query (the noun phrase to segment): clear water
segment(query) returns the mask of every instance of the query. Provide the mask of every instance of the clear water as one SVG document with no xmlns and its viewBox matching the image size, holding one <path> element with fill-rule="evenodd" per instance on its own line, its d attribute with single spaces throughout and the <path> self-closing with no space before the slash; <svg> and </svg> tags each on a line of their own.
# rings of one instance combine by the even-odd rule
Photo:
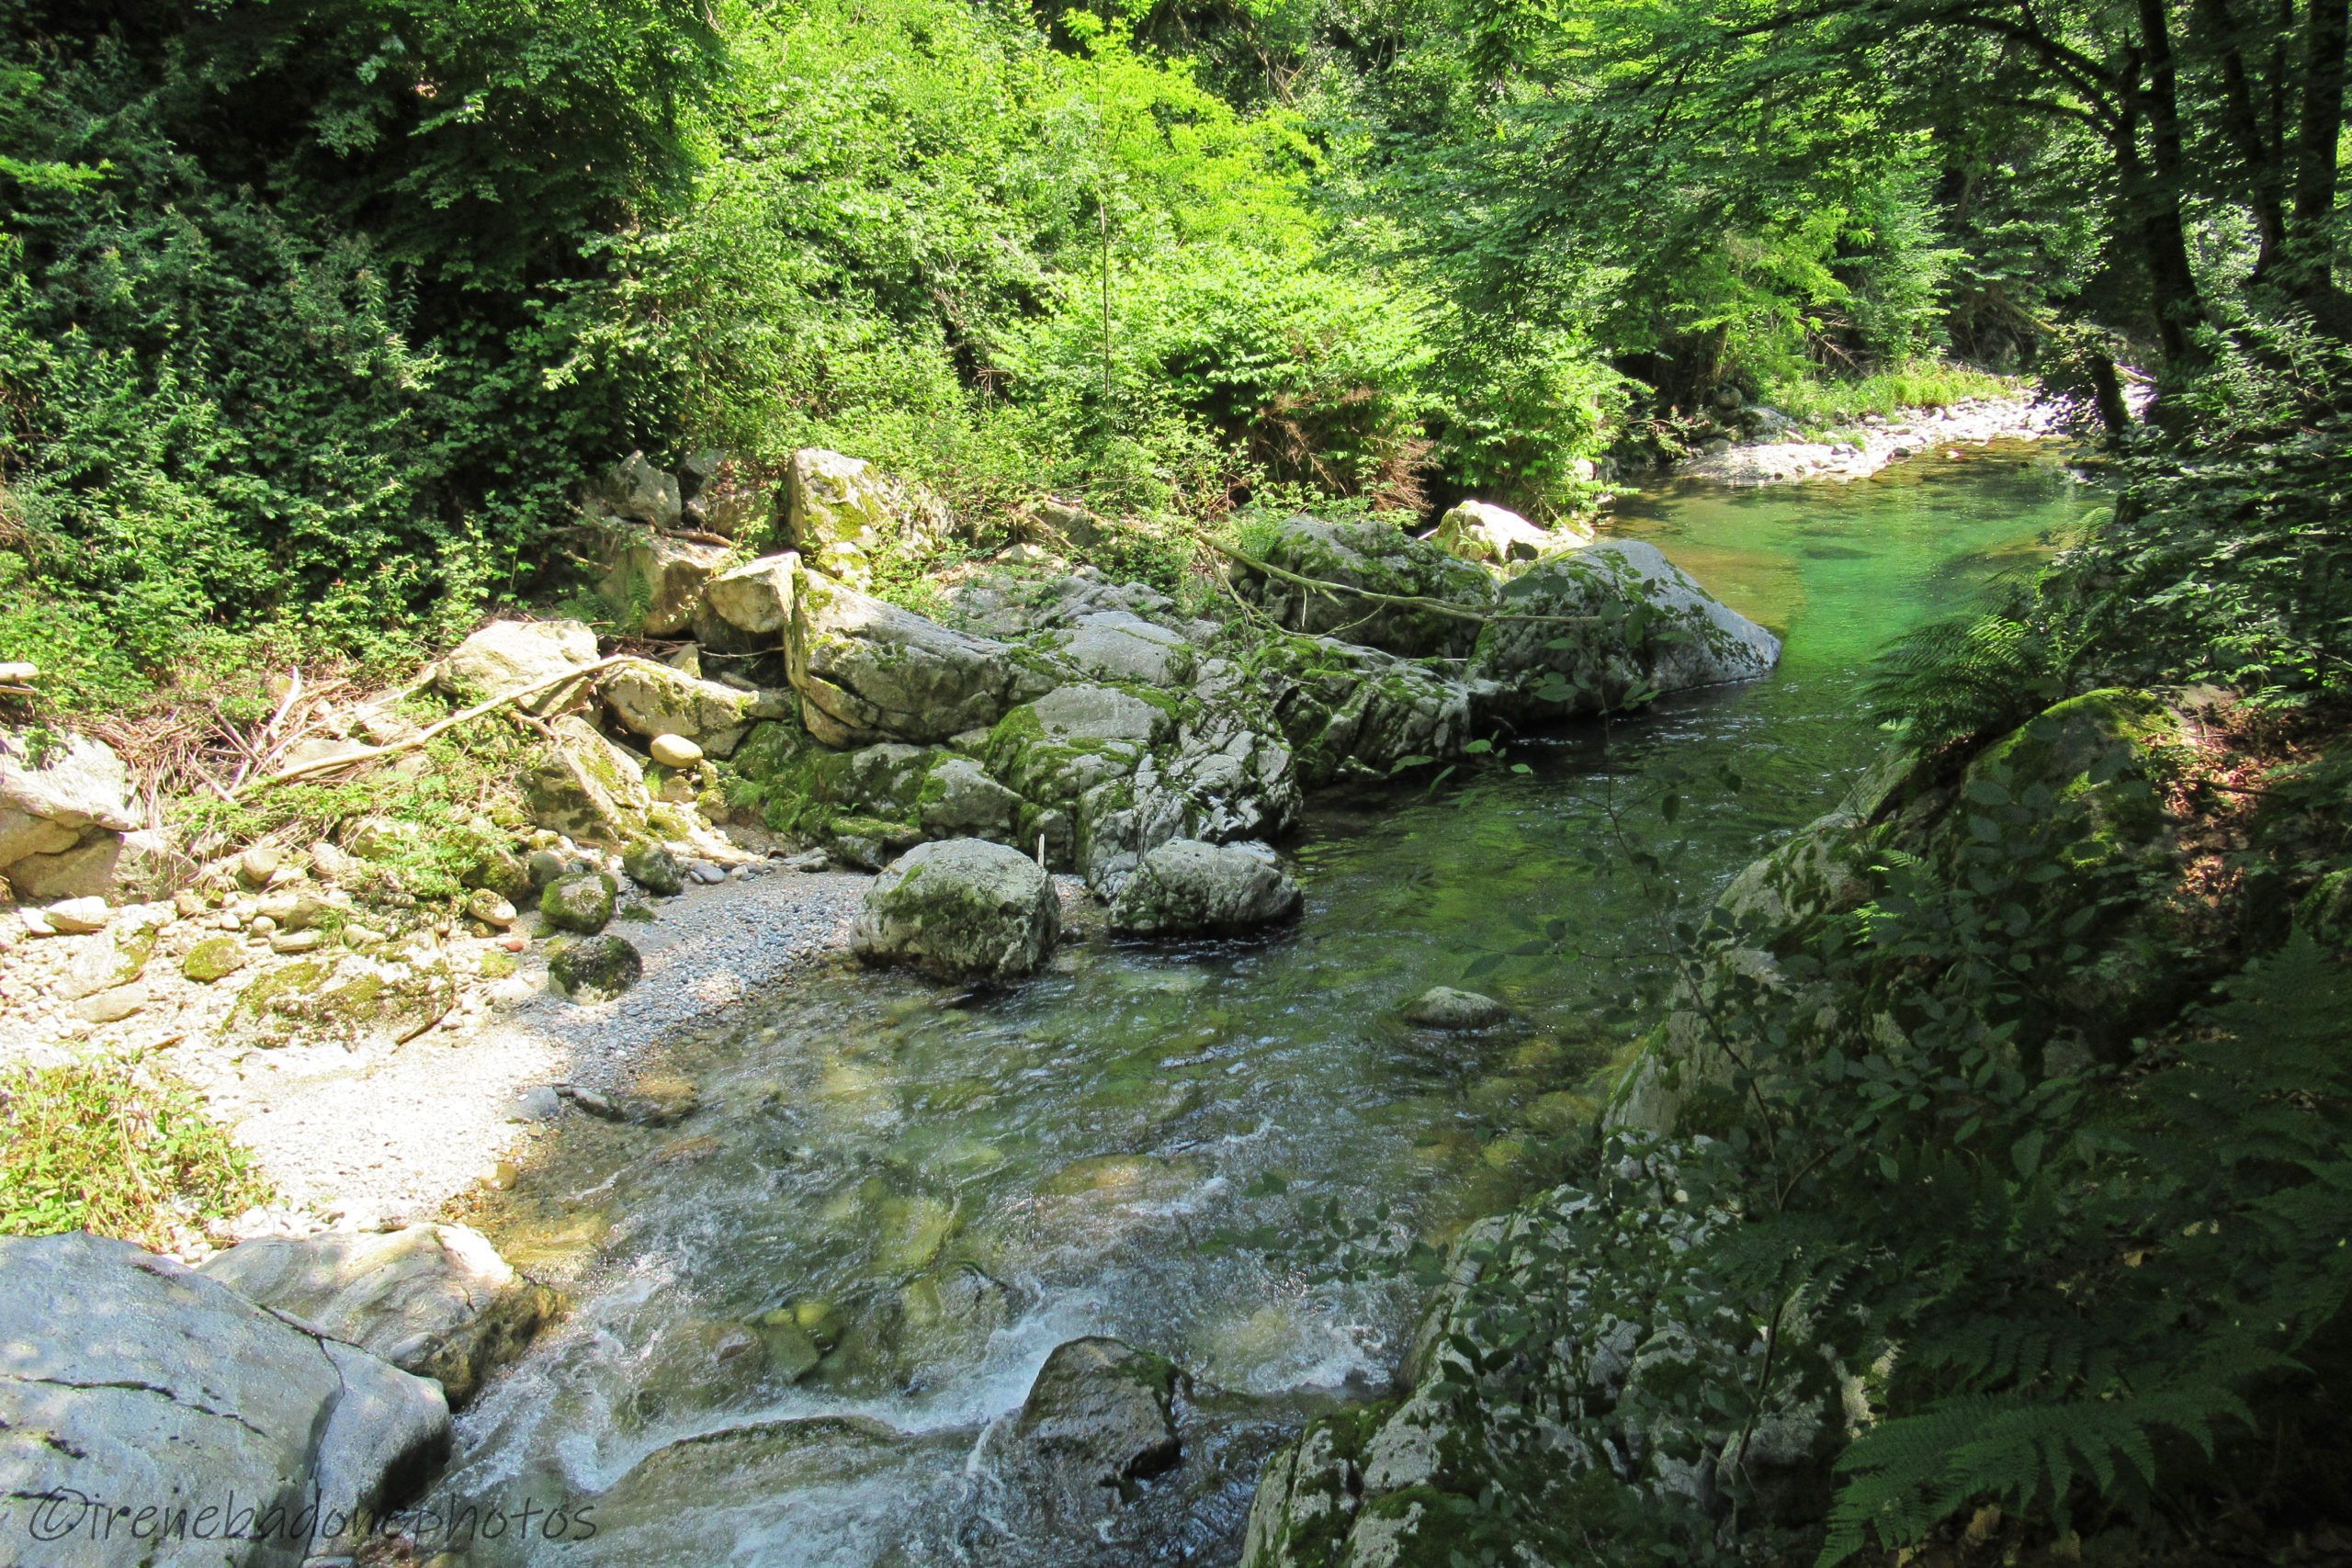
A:
<svg viewBox="0 0 2352 1568">
<path fill-rule="evenodd" d="M 829 971 L 735 1009 L 674 1055 L 707 1108 L 677 1130 L 579 1127 L 490 1226 L 519 1261 L 583 1260 L 578 1312 L 468 1414 L 440 1503 L 603 1498 L 594 1540 L 474 1542 L 474 1562 L 795 1564 L 1231 1562 L 1262 1457 L 1318 1405 L 1377 1391 L 1395 1371 L 1416 1294 L 1392 1269 L 1340 1274 L 1322 1210 L 1332 1201 L 1392 1244 L 1448 1236 L 1544 1178 L 1559 1134 L 1590 1119 L 1607 1062 L 1655 1015 L 1658 888 L 1622 871 L 1628 838 L 1658 854 L 1683 898 L 1702 900 L 1777 837 L 1826 808 L 1882 743 L 1857 701 L 1858 674 L 1891 636 L 1967 604 L 2101 504 L 2049 450 L 2022 447 L 1909 465 L 1862 485 L 1657 495 L 1623 507 L 1613 530 L 1651 540 L 1726 601 L 1786 636 L 1785 663 L 1766 682 L 1675 700 L 1637 719 L 1528 742 L 1444 777 L 1325 797 L 1294 849 L 1309 901 L 1296 930 L 1263 942 L 1170 951 L 1076 942 L 1043 978 L 978 1000 L 909 976 Z M 1184 1462 L 1080 1549 L 990 1507 L 989 1423 L 1014 1408 L 1055 1343 L 1105 1333 L 1170 1355 L 1192 1374 Z M 1467 985 L 1509 1001 L 1521 1021 L 1478 1039 L 1429 1035 L 1397 1021 L 1397 1004 L 1432 984 Z M 796 1384 L 746 1321 L 800 1303 L 837 1349 Z M 631 1466 L 684 1437 L 750 1427 L 733 1439 L 675 1450 L 630 1477 Z M 1686 802 L 1669 829 L 1657 803 L 1670 789 Z"/>
</svg>

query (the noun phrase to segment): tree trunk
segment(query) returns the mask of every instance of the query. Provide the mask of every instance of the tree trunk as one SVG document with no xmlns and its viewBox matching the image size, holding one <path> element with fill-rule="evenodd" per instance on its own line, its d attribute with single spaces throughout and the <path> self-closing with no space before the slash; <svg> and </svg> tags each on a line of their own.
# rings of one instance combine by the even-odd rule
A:
<svg viewBox="0 0 2352 1568">
<path fill-rule="evenodd" d="M 2202 360 L 2193 332 L 2205 319 L 2200 293 L 2189 260 L 2180 201 L 2185 172 L 2168 22 L 2163 0 L 2139 0 L 2143 44 L 2127 54 L 2120 118 L 2114 136 L 2121 195 L 2148 270 L 2159 342 L 2169 367 L 2189 368 Z M 2144 111 L 2149 130 L 2151 156 L 2143 159 L 2138 126 Z"/>
<path fill-rule="evenodd" d="M 2297 234 L 2297 265 L 2307 275 L 2299 281 L 2315 296 L 2333 292 L 2330 228 L 2338 188 L 2337 152 L 2343 123 L 2347 32 L 2347 0 L 2310 0 L 2305 33 L 2305 76 L 2297 141 L 2294 219 Z"/>
<path fill-rule="evenodd" d="M 2093 388 L 2095 408 L 2110 439 L 2120 442 L 2131 429 L 2132 422 L 2115 360 L 2102 350 L 2093 349 L 2088 354 L 2087 369 Z"/>
<path fill-rule="evenodd" d="M 2222 80 L 2222 121 L 2227 135 L 2243 166 L 2247 197 L 2255 223 L 2257 244 L 2254 277 L 2260 281 L 2277 262 L 2285 230 L 2281 170 L 2263 130 L 2245 62 L 2238 23 L 2229 0 L 2198 0 L 2200 16 L 2221 62 Z"/>
</svg>

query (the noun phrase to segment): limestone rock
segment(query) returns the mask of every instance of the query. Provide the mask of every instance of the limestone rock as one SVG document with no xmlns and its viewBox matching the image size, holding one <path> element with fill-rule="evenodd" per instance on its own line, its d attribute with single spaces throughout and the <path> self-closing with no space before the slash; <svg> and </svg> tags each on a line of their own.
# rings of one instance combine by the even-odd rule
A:
<svg viewBox="0 0 2352 1568">
<path fill-rule="evenodd" d="M 1490 684 L 1468 682 L 1432 661 L 1413 660 L 1328 637 L 1294 636 L 1269 645 L 1261 664 L 1278 725 L 1296 756 L 1302 784 L 1318 787 L 1349 772 L 1388 777 L 1396 764 L 1410 757 L 1454 757 L 1471 739 L 1479 706 L 1491 694 Z"/>
<path fill-rule="evenodd" d="M 1537 526 L 1510 509 L 1481 501 L 1465 500 L 1444 513 L 1429 538 L 1453 557 L 1498 568 L 1533 561 L 1551 552 L 1591 544 L 1592 536 L 1589 531 L 1555 532 Z"/>
<path fill-rule="evenodd" d="M 462 1408 L 492 1373 L 518 1356 L 560 1303 L 555 1293 L 519 1277 L 481 1235 L 463 1225 L 422 1224 L 386 1233 L 323 1234 L 304 1238 L 268 1237 L 248 1240 L 208 1260 L 198 1270 L 254 1302 L 376 1355 L 404 1371 L 440 1382 L 452 1408 Z"/>
<path fill-rule="evenodd" d="M 188 1513 L 236 1505 L 279 1511 L 283 1519 L 315 1503 L 343 1517 L 400 1506 L 419 1490 L 449 1448 L 448 1409 L 440 1389 L 359 1349 L 265 1312 L 221 1283 L 126 1243 L 79 1233 L 39 1238 L 0 1237 L 0 1475 L 16 1499 L 62 1492 Z M 283 1526 L 239 1540 L 214 1539 L 150 1561 L 247 1568 L 295 1568 L 308 1557 L 308 1531 Z M 40 1560 L 51 1568 L 106 1568 L 132 1560 L 119 1541 L 77 1529 L 40 1548 Z M 357 1541 L 347 1534 L 332 1544 L 347 1551 Z M 21 1503 L 10 1529 L 26 1529 Z"/>
<path fill-rule="evenodd" d="M 1158 846 L 1146 853 L 1112 904 L 1110 920 L 1113 931 L 1131 935 L 1222 935 L 1251 931 L 1295 916 L 1304 901 L 1301 890 L 1267 852 L 1233 845 L 1216 845 L 1178 839 Z"/>
<path fill-rule="evenodd" d="M 645 836 L 652 802 L 645 787 L 641 764 L 577 715 L 567 715 L 551 724 L 552 751 L 523 782 L 535 823 L 579 841 L 617 848 Z"/>
<path fill-rule="evenodd" d="M 1070 630 L 1051 640 L 1060 657 L 1090 674 L 1104 679 L 1135 681 L 1161 689 L 1179 689 L 1189 685 L 1199 660 L 1192 642 L 1182 634 L 1126 611 L 1102 611 L 1082 616 Z"/>
<path fill-rule="evenodd" d="M 1165 1472 L 1182 1461 L 1182 1452 L 1173 1416 L 1173 1399 L 1182 1374 L 1173 1362 L 1115 1339 L 1095 1337 L 1064 1342 L 1047 1357 L 1007 1433 L 1006 1465 L 1041 1500 L 1048 1514 L 1068 1524 L 1102 1517 L 1130 1495 L 1136 1483 Z"/>
<path fill-rule="evenodd" d="M 444 694 L 463 704 L 477 703 L 596 662 L 598 652 L 595 633 L 581 622 L 563 620 L 535 622 L 502 620 L 492 622 L 469 636 L 442 660 L 435 684 Z M 560 683 L 517 704 L 526 713 L 542 716 L 573 707 L 585 692 L 585 682 Z"/>
<path fill-rule="evenodd" d="M 669 851 L 658 842 L 644 840 L 631 846 L 623 855 L 623 866 L 628 875 L 645 889 L 661 897 L 674 897 L 682 891 L 685 881 L 685 869 Z"/>
<path fill-rule="evenodd" d="M 1285 523 L 1267 551 L 1268 563 L 1301 576 L 1391 595 L 1432 600 L 1476 615 L 1453 615 L 1423 605 L 1388 604 L 1340 591 L 1305 587 L 1275 577 L 1252 576 L 1253 588 L 1271 615 L 1286 628 L 1315 634 L 1338 634 L 1363 644 L 1409 656 L 1465 654 L 1478 639 L 1481 615 L 1494 606 L 1495 583 L 1487 572 L 1437 546 L 1377 522 L 1329 524 L 1303 514 Z"/>
<path fill-rule="evenodd" d="M 706 584 L 727 559 L 726 547 L 680 538 L 632 523 L 607 523 L 599 529 L 595 547 L 601 569 L 595 590 L 622 630 L 651 637 L 673 637 L 687 631 Z"/>
<path fill-rule="evenodd" d="M 242 969 L 247 961 L 243 942 L 233 935 L 220 935 L 199 941 L 181 959 L 182 975 L 188 980 L 201 984 L 210 984 Z"/>
<path fill-rule="evenodd" d="M 610 999 L 628 990 L 642 976 L 642 955 L 626 940 L 609 932 L 573 939 L 549 959 L 549 976 L 559 991 L 575 1003 L 591 1004 Z"/>
<path fill-rule="evenodd" d="M 703 748 L 694 740 L 674 733 L 656 734 L 649 743 L 649 750 L 654 761 L 669 768 L 681 770 L 691 767 L 701 761 L 704 755 Z"/>
<path fill-rule="evenodd" d="M 657 468 L 639 451 L 614 468 L 599 488 L 597 498 L 613 514 L 659 528 L 673 527 L 680 522 L 683 513 L 682 488 L 678 478 Z"/>
<path fill-rule="evenodd" d="M 951 976 L 1003 980 L 1030 973 L 1043 963 L 1059 933 L 1059 906 L 1049 877 L 1027 856 L 1006 846 L 972 838 L 922 843 L 893 862 L 868 889 L 852 942 L 858 953 L 871 961 L 901 961 Z"/>
<path fill-rule="evenodd" d="M 1648 543 L 1611 541 L 1540 562 L 1504 588 L 1500 608 L 1505 614 L 1539 617 L 1601 617 L 1591 625 L 1570 624 L 1563 619 L 1494 620 L 1478 637 L 1470 673 L 1497 682 L 1507 693 L 1503 706 L 1521 717 L 1555 718 L 1607 711 L 1645 692 L 1665 694 L 1752 679 L 1769 672 L 1781 657 L 1780 638 L 1717 601 Z"/>
<path fill-rule="evenodd" d="M 705 589 L 705 600 L 711 613 L 740 632 L 774 643 L 789 626 L 799 556 L 790 551 L 764 557 L 732 568 L 712 578 Z"/>
<path fill-rule="evenodd" d="M 1011 842 L 1023 803 L 1019 795 L 990 776 L 972 759 L 951 756 L 938 760 L 922 780 L 917 805 L 922 831 L 937 838 L 970 837 Z"/>
<path fill-rule="evenodd" d="M 630 659 L 607 668 L 599 680 L 599 690 L 621 727 L 640 737 L 682 736 L 695 742 L 702 751 L 721 757 L 730 755 L 752 722 L 753 694 L 718 682 L 698 679 L 651 660 Z"/>
<path fill-rule="evenodd" d="M 0 873 L 20 899 L 56 899 L 101 896 L 112 890 L 124 834 L 141 827 L 141 818 L 132 807 L 127 770 L 119 756 L 100 740 L 74 735 L 36 745 L 31 736 L 0 729 Z"/>
<path fill-rule="evenodd" d="M 893 551 L 921 551 L 945 537 L 953 522 L 943 503 L 917 486 L 889 479 L 864 460 L 811 447 L 794 454 L 786 480 L 786 528 L 789 541 L 809 566 L 831 578 L 859 587 L 870 586 L 874 563 Z"/>
<path fill-rule="evenodd" d="M 1509 1010 L 1491 997 L 1445 987 L 1434 987 L 1410 1000 L 1401 1010 L 1407 1021 L 1425 1028 L 1457 1031 L 1473 1031 L 1492 1027 L 1509 1018 Z"/>
<path fill-rule="evenodd" d="M 1043 694 L 1054 682 L 1028 667 L 1005 644 L 952 630 L 913 613 L 865 595 L 815 572 L 803 570 L 796 592 L 787 649 L 790 680 L 802 697 L 802 717 L 809 734 L 828 745 L 855 745 L 886 739 L 934 743 L 970 729 L 993 724 L 1013 705 Z"/>
</svg>

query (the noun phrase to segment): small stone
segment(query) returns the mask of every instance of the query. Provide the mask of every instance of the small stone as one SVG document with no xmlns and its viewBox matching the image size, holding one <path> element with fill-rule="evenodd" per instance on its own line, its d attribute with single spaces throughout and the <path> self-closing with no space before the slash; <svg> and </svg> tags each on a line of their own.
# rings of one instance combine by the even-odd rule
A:
<svg viewBox="0 0 2352 1568">
<path fill-rule="evenodd" d="M 703 759 L 703 750 L 696 742 L 684 736 L 666 733 L 653 737 L 650 745 L 650 755 L 655 761 L 666 767 L 681 769 L 693 766 Z"/>
<path fill-rule="evenodd" d="M 696 860 L 687 869 L 696 882 L 708 886 L 715 886 L 725 880 L 725 871 L 716 863 L 707 860 Z"/>
<path fill-rule="evenodd" d="M 74 1013 L 86 1021 L 102 1024 L 120 1021 L 139 1011 L 149 999 L 144 985 L 132 984 L 100 992 L 85 998 L 74 1004 Z"/>
<path fill-rule="evenodd" d="M 676 858 L 661 844 L 649 840 L 641 840 L 629 847 L 623 856 L 623 868 L 628 876 L 650 892 L 664 897 L 675 896 L 683 890 L 686 872 Z"/>
<path fill-rule="evenodd" d="M 27 934 L 36 937 L 46 937 L 60 934 L 44 910 L 29 907 L 25 907 L 18 909 L 18 919 Z"/>
<path fill-rule="evenodd" d="M 381 930 L 360 923 L 345 924 L 342 933 L 345 944 L 356 949 L 379 946 L 389 940 L 389 934 Z"/>
<path fill-rule="evenodd" d="M 810 850 L 786 857 L 780 862 L 786 869 L 805 874 L 820 872 L 826 869 L 831 859 L 824 850 Z"/>
<path fill-rule="evenodd" d="M 469 916 L 483 924 L 503 930 L 512 926 L 518 917 L 518 912 L 512 903 L 492 889 L 477 889 L 467 900 L 466 911 Z"/>
<path fill-rule="evenodd" d="M 242 968 L 248 960 L 243 944 L 232 936 L 222 935 L 206 939 L 195 944 L 181 959 L 181 972 L 186 978 L 195 983 L 210 984 Z"/>
<path fill-rule="evenodd" d="M 1401 1011 L 1408 1021 L 1425 1028 L 1467 1031 L 1487 1028 L 1505 1021 L 1510 1011 L 1500 1002 L 1481 994 L 1436 986 L 1407 1003 Z"/>
<path fill-rule="evenodd" d="M 209 908 L 202 897 L 192 889 L 182 888 L 174 895 L 172 902 L 175 914 L 182 919 L 202 919 Z"/>
<path fill-rule="evenodd" d="M 549 961 L 549 978 L 561 993 L 575 1003 L 587 1004 L 611 999 L 630 988 L 642 975 L 642 959 L 635 946 L 615 934 L 587 936 L 569 943 Z"/>
<path fill-rule="evenodd" d="M 249 934 L 257 938 L 267 938 L 277 931 L 277 922 L 274 918 L 265 913 L 254 917 L 247 927 Z"/>
<path fill-rule="evenodd" d="M 498 945 L 510 954 L 524 952 L 527 945 L 527 939 L 518 932 L 509 934 L 499 941 Z"/>
<path fill-rule="evenodd" d="M 238 880 L 249 887 L 258 888 L 266 886 L 282 865 L 282 853 L 275 845 L 258 844 L 248 849 L 239 857 L 236 871 Z"/>
<path fill-rule="evenodd" d="M 551 1087 L 541 1085 L 530 1088 L 518 1096 L 507 1112 L 507 1120 L 516 1122 L 536 1122 L 552 1120 L 560 1113 L 561 1099 Z"/>
<path fill-rule="evenodd" d="M 326 932 L 316 929 L 278 932 L 269 937 L 272 952 L 282 954 L 291 954 L 310 952 L 322 946 L 326 939 Z"/>
<path fill-rule="evenodd" d="M 571 863 L 551 850 L 540 849 L 531 853 L 525 863 L 531 890 L 540 890 L 567 874 L 571 868 Z"/>
<path fill-rule="evenodd" d="M 519 1169 L 512 1161 L 499 1160 L 492 1168 L 489 1179 L 491 1185 L 501 1190 L 511 1190 L 519 1183 Z"/>
<path fill-rule="evenodd" d="M 103 897 L 91 896 L 62 900 L 48 906 L 45 911 L 51 928 L 57 932 L 70 934 L 88 933 L 103 930 L 110 919 L 111 911 Z"/>
</svg>

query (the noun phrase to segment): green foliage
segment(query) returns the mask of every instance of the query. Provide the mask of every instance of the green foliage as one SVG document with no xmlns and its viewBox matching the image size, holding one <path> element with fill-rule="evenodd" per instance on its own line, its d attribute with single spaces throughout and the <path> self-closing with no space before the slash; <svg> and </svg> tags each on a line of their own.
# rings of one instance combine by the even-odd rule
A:
<svg viewBox="0 0 2352 1568">
<path fill-rule="evenodd" d="M 1839 378 L 1810 374 L 1766 383 L 1763 399 L 1806 426 L 1825 429 L 1850 423 L 1867 414 L 1892 415 L 1912 408 L 1942 408 L 1972 399 L 2018 396 L 2024 389 L 2017 381 L 1936 361 L 1909 360 L 1859 378 Z"/>
<path fill-rule="evenodd" d="M 209 1220 L 233 1215 L 273 1196 L 243 1148 L 204 1115 L 196 1099 L 183 1089 L 160 1085 L 125 1061 L 94 1060 L 45 1067 L 17 1066 L 0 1073 L 0 1234 L 40 1235 L 85 1229 L 157 1248 L 168 1248 Z"/>
</svg>

